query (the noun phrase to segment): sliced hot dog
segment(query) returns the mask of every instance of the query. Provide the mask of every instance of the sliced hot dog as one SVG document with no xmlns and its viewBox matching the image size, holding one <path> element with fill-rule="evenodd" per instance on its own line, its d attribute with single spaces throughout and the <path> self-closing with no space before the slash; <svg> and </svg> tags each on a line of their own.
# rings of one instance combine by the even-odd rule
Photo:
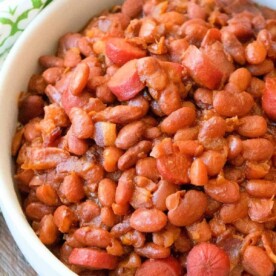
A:
<svg viewBox="0 0 276 276">
<path fill-rule="evenodd" d="M 187 69 L 190 75 L 194 80 L 198 84 L 206 87 L 210 89 L 218 89 L 221 84 L 223 76 L 223 73 L 213 64 L 209 58 L 193 45 L 190 45 L 184 54 L 182 62 Z"/>
<path fill-rule="evenodd" d="M 111 270 L 116 268 L 117 266 L 117 257 L 111 255 L 103 251 L 90 248 L 74 248 L 71 253 L 69 257 L 69 262 L 70 264 L 82 266 L 89 269 L 107 269 Z"/>
<path fill-rule="evenodd" d="M 263 109 L 270 119 L 276 121 L 276 78 L 267 78 L 265 82 L 265 90 L 262 99 L 262 105 Z"/>
<path fill-rule="evenodd" d="M 122 38 L 111 38 L 107 40 L 106 45 L 106 54 L 110 60 L 114 63 L 118 65 L 122 65 L 131 60 L 144 57 L 146 56 L 146 51 L 143 50 L 138 47 L 131 44 L 126 41 Z"/>
<path fill-rule="evenodd" d="M 190 158 L 183 154 L 177 153 L 173 153 L 175 154 L 166 155 L 162 156 L 157 159 L 157 167 L 159 172 L 164 179 L 171 182 L 175 184 L 183 184 L 191 182 L 188 176 L 188 171 L 190 167 L 191 163 L 191 162 Z"/>
<path fill-rule="evenodd" d="M 135 276 L 144 276 L 148 275 L 153 276 L 161 276 L 159 275 L 166 276 L 180 276 L 181 274 L 181 266 L 179 262 L 174 258 L 172 257 L 168 257 L 170 258 L 163 259 L 159 259 L 153 260 L 153 259 L 145 261 L 141 266 L 136 272 Z"/>
<path fill-rule="evenodd" d="M 225 251 L 213 244 L 206 243 L 202 243 L 195 246 L 189 253 L 187 259 L 187 276 L 206 276 L 204 275 L 213 276 L 228 276 L 230 271 L 230 263 L 229 258 Z"/>
<path fill-rule="evenodd" d="M 136 65 L 137 61 L 136 59 L 130 61 L 125 64 L 119 69 L 116 72 L 111 78 L 108 83 L 108 87 L 112 92 L 117 97 L 119 101 L 124 101 L 129 100 L 135 97 L 145 86 L 140 80 L 137 70 Z"/>
</svg>

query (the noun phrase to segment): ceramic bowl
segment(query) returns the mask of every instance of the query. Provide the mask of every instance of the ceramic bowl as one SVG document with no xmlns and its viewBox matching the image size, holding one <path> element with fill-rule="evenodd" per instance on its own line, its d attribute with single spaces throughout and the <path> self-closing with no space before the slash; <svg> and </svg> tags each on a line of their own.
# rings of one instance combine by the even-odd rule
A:
<svg viewBox="0 0 276 276">
<path fill-rule="evenodd" d="M 54 256 L 40 241 L 28 223 L 22 211 L 14 185 L 12 177 L 13 173 L 13 167 L 10 152 L 12 138 L 16 127 L 17 111 L 17 101 L 20 91 L 26 90 L 29 78 L 38 68 L 38 58 L 43 54 L 50 54 L 55 51 L 57 44 L 58 38 L 67 32 L 72 31 L 79 31 L 88 21 L 92 17 L 98 14 L 103 10 L 122 2 L 118 0 L 57 0 L 52 3 L 39 14 L 24 32 L 17 42 L 8 56 L 1 70 L 0 77 L 0 150 L 1 154 L 0 159 L 0 204 L 4 217 L 13 236 L 17 244 L 29 263 L 39 275 L 64 276 L 71 276 L 76 275 Z"/>
<path fill-rule="evenodd" d="M 20 91 L 26 90 L 27 84 L 30 76 L 38 69 L 37 60 L 42 54 L 48 54 L 53 53 L 56 47 L 58 38 L 68 31 L 77 31 L 83 27 L 90 18 L 106 8 L 110 7 L 121 2 L 120 0 L 56 0 L 51 3 L 30 25 L 24 32 L 10 53 L 2 69 L 0 77 L 0 153 L 0 203 L 3 214 L 10 230 L 18 246 L 28 261 L 39 275 L 64 276 L 71 276 L 76 275 L 58 260 L 40 241 L 28 223 L 22 211 L 14 185 L 12 177 L 13 173 L 13 168 L 10 150 L 12 138 L 16 127 L 17 111 L 17 101 Z M 266 0 L 257 0 L 256 2 L 276 8 L 276 1 Z"/>
</svg>

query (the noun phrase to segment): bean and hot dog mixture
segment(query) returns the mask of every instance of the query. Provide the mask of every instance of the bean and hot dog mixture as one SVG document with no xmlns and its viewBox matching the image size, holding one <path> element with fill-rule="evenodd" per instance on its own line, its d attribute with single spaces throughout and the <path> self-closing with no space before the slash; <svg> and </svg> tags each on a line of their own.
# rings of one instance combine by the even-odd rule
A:
<svg viewBox="0 0 276 276">
<path fill-rule="evenodd" d="M 80 33 L 66 33 L 59 41 L 56 55 L 41 56 L 38 61 L 44 70 L 30 78 L 27 92 L 21 95 L 19 102 L 19 124 L 12 146 L 12 153 L 16 160 L 15 180 L 22 195 L 25 214 L 41 241 L 50 248 L 59 259 L 75 272 L 83 275 L 190 276 L 256 275 L 260 276 L 273 275 L 276 261 L 276 206 L 275 202 L 276 184 L 275 126 L 276 116 L 276 17 L 274 11 L 256 5 L 246 0 L 146 0 L 126 0 L 122 6 L 117 6 L 92 19 Z"/>
</svg>

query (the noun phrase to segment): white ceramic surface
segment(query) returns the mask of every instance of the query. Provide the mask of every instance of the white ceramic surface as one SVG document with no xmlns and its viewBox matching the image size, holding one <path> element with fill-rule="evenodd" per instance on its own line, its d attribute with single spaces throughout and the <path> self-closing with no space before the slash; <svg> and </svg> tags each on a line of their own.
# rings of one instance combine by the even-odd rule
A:
<svg viewBox="0 0 276 276">
<path fill-rule="evenodd" d="M 269 7 L 273 9 L 276 9 L 276 1 L 274 0 L 254 0 L 254 2 L 259 3 L 261 5 L 263 5 Z"/>
<path fill-rule="evenodd" d="M 31 75 L 37 68 L 37 60 L 39 56 L 43 54 L 52 53 L 55 49 L 57 40 L 60 36 L 68 31 L 77 31 L 95 14 L 99 13 L 103 9 L 119 3 L 121 0 L 55 0 L 38 16 L 26 30 L 20 38 L 10 53 L 2 69 L 0 79 L 0 171 L 0 205 L 5 218 L 11 232 L 20 249 L 23 253 L 29 262 L 39 275 L 52 276 L 70 276 L 76 275 L 64 266 L 39 240 L 27 222 L 19 204 L 14 188 L 12 178 L 12 162 L 10 156 L 10 150 L 12 137 L 16 127 L 17 107 L 17 99 L 19 92 L 26 88 L 28 80 Z M 257 0 L 258 3 L 276 8 L 276 0 Z"/>
<path fill-rule="evenodd" d="M 71 276 L 75 275 L 54 256 L 38 239 L 26 220 L 18 201 L 14 188 L 12 178 L 12 161 L 10 157 L 11 140 L 16 127 L 17 109 L 17 99 L 20 91 L 26 89 L 29 78 L 37 68 L 37 58 L 43 54 L 52 53 L 56 47 L 58 38 L 65 33 L 69 31 L 77 31 L 83 27 L 92 16 L 107 8 L 119 3 L 119 0 L 56 0 L 47 7 L 30 25 L 24 32 L 17 42 L 7 58 L 1 71 L 0 80 L 0 170 L 0 205 L 4 216 L 10 230 L 16 242 L 26 258 L 39 275 L 52 276 Z"/>
</svg>

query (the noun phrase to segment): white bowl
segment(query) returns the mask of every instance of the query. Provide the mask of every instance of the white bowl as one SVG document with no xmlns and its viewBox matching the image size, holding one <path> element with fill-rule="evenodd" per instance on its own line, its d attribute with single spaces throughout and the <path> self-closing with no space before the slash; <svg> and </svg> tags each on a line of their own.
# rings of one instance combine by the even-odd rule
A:
<svg viewBox="0 0 276 276">
<path fill-rule="evenodd" d="M 0 150 L 1 154 L 0 161 L 0 205 L 4 216 L 10 230 L 18 246 L 28 261 L 39 275 L 64 276 L 76 275 L 58 260 L 40 241 L 28 223 L 23 213 L 16 194 L 12 178 L 13 167 L 10 152 L 12 138 L 16 127 L 17 113 L 17 100 L 20 91 L 26 90 L 29 77 L 38 69 L 38 58 L 43 54 L 49 54 L 54 52 L 57 45 L 58 38 L 67 32 L 80 30 L 93 15 L 97 15 L 103 10 L 122 2 L 118 0 L 59 0 L 51 3 L 30 25 L 22 35 L 10 53 L 2 69 L 0 79 Z"/>
<path fill-rule="evenodd" d="M 64 276 L 76 275 L 64 265 L 41 243 L 28 223 L 23 213 L 16 194 L 12 178 L 12 161 L 10 155 L 11 142 L 16 127 L 17 111 L 17 99 L 20 91 L 24 90 L 27 86 L 28 80 L 32 73 L 37 70 L 37 58 L 43 54 L 52 53 L 55 49 L 59 37 L 69 31 L 77 31 L 82 28 L 89 19 L 104 9 L 123 1 L 119 0 L 56 0 L 45 9 L 32 23 L 22 35 L 12 50 L 5 63 L 2 69 L 0 79 L 0 150 L 1 154 L 0 161 L 0 205 L 4 216 L 10 230 L 17 244 L 29 262 L 39 275 Z M 266 0 L 256 0 L 256 2 L 275 8 L 276 8 L 276 1 Z"/>
</svg>

